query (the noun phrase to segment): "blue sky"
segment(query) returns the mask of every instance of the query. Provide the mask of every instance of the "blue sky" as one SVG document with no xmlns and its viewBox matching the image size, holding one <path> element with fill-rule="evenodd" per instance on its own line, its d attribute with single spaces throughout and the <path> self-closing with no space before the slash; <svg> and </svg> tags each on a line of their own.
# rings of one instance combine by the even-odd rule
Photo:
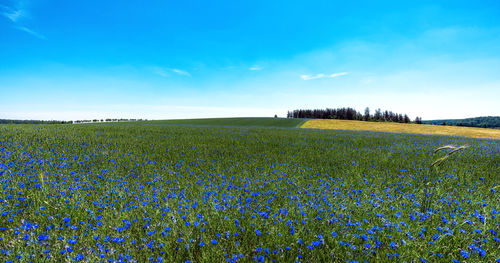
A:
<svg viewBox="0 0 500 263">
<path fill-rule="evenodd" d="M 0 0 L 0 118 L 33 119 L 134 118 L 159 119 L 246 116 L 285 116 L 287 110 L 302 108 L 353 107 L 362 112 L 365 107 L 385 109 L 430 119 L 500 115 L 500 2 L 493 1 L 340 1 L 99 1 Z"/>
</svg>

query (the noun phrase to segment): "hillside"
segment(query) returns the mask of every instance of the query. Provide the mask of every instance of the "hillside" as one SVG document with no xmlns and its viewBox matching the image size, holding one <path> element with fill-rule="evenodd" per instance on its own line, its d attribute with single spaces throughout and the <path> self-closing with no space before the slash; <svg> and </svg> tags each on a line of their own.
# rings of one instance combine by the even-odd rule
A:
<svg viewBox="0 0 500 263">
<path fill-rule="evenodd" d="M 425 124 L 441 125 L 456 126 L 479 127 L 484 128 L 500 128 L 500 116 L 489 116 L 485 117 L 480 117 L 460 119 L 453 119 L 431 120 L 426 120 L 422 122 Z"/>
<path fill-rule="evenodd" d="M 142 123 L 147 124 L 174 125 L 184 125 L 207 126 L 222 126 L 245 127 L 276 127 L 291 128 L 298 127 L 305 122 L 305 119 L 274 118 L 256 117 L 250 117 L 246 118 L 217 118 L 195 119 L 166 120 L 146 121 Z"/>
<path fill-rule="evenodd" d="M 345 130 L 376 131 L 381 132 L 409 133 L 422 134 L 457 136 L 481 138 L 489 138 L 500 139 L 500 130 L 496 129 L 492 129 L 469 127 L 445 126 L 437 125 L 415 124 L 409 124 L 386 122 L 369 122 L 345 120 L 333 120 L 315 119 L 306 121 L 300 128 L 324 129 Z"/>
</svg>

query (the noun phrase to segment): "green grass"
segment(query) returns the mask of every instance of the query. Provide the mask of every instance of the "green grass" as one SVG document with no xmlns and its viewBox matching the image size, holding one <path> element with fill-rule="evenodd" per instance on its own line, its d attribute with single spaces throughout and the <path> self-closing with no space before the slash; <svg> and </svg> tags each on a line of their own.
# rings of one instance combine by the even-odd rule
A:
<svg viewBox="0 0 500 263">
<path fill-rule="evenodd" d="M 425 259 L 429 262 L 493 262 L 500 257 L 499 242 L 499 209 L 500 141 L 451 137 L 320 130 L 217 127 L 198 127 L 123 123 L 111 125 L 0 125 L 0 259 L 26 262 L 66 262 L 70 261 L 99 262 L 109 261 L 146 262 L 162 259 L 166 262 L 221 262 L 234 260 L 244 262 L 259 260 L 283 262 L 346 262 L 351 259 L 360 262 L 416 262 Z M 433 152 L 437 147 L 450 144 L 471 146 L 451 157 L 435 171 L 428 167 L 442 154 Z M 424 190 L 433 186 L 434 197 L 429 209 L 421 212 Z"/>
<path fill-rule="evenodd" d="M 250 117 L 246 118 L 217 118 L 195 119 L 166 120 L 145 121 L 144 124 L 174 125 L 183 125 L 206 126 L 221 126 L 244 127 L 271 127 L 290 128 L 299 127 L 306 120 L 304 119 L 273 118 L 257 117 Z"/>
</svg>

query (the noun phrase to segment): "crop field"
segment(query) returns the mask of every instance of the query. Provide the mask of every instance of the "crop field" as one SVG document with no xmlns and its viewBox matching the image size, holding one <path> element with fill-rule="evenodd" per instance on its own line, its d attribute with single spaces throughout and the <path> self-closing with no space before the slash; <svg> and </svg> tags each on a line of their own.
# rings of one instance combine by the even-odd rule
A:
<svg viewBox="0 0 500 263">
<path fill-rule="evenodd" d="M 243 127 L 272 127 L 291 128 L 298 127 L 306 121 L 306 119 L 282 118 L 248 117 L 250 118 L 216 118 L 194 119 L 165 120 L 158 120 L 141 122 L 144 124 L 169 125 L 180 125 L 203 126 L 220 126 Z"/>
<path fill-rule="evenodd" d="M 440 125 L 411 124 L 388 122 L 371 122 L 347 120 L 315 119 L 313 120 L 309 120 L 302 124 L 301 128 L 325 129 L 346 130 L 354 130 L 375 131 L 384 132 L 407 133 L 429 134 L 438 135 L 460 136 L 467 137 L 500 139 L 500 129 L 477 128 L 473 127 L 444 126 Z"/>
<path fill-rule="evenodd" d="M 0 260 L 17 262 L 340 262 L 500 262 L 500 140 L 369 132 L 271 128 L 199 127 L 131 123 L 115 124 L 43 125 L 0 125 Z M 439 166 L 429 167 L 433 162 L 446 154 L 445 150 L 434 153 L 435 148 L 450 144 L 468 147 L 453 154 Z"/>
</svg>

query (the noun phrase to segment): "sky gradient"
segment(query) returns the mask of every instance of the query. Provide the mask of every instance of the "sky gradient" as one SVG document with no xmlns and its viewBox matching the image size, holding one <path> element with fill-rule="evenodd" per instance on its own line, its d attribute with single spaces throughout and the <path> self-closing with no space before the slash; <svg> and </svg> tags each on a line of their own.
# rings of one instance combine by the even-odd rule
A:
<svg viewBox="0 0 500 263">
<path fill-rule="evenodd" d="M 383 1 L 189 1 L 102 1 L 0 0 L 0 119 L 17 119 L 69 120 L 99 118 L 134 118 L 163 119 L 247 116 L 285 116 L 288 109 L 353 107 L 362 112 L 367 107 L 406 113 L 412 118 L 437 119 L 500 115 L 500 1 L 490 1 Z"/>
</svg>

